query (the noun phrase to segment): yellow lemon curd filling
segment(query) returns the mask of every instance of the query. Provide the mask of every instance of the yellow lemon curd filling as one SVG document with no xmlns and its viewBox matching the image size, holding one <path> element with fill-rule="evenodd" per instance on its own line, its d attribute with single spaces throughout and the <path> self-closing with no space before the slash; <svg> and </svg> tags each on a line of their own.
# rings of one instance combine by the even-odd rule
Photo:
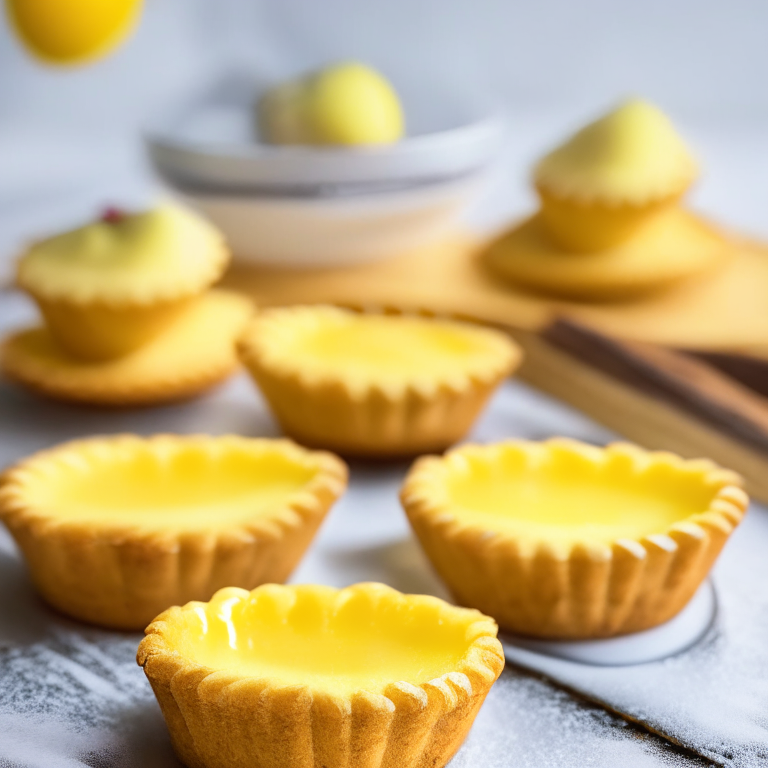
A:
<svg viewBox="0 0 768 768">
<path fill-rule="evenodd" d="M 85 441 L 54 456 L 54 463 L 37 469 L 45 476 L 35 481 L 34 473 L 26 482 L 25 503 L 29 508 L 42 510 L 57 522 L 113 527 L 132 526 L 154 530 L 171 529 L 178 530 L 223 529 L 253 520 L 255 516 L 281 510 L 319 474 L 322 469 L 311 458 L 298 456 L 300 449 L 287 447 L 284 442 L 220 439 L 128 439 L 112 441 Z"/>
<path fill-rule="evenodd" d="M 697 168 L 695 161 L 667 116 L 652 104 L 641 100 L 631 100 L 579 131 L 571 139 L 542 159 L 535 170 L 535 182 L 558 196 L 577 198 L 587 201 L 595 198 L 622 203 L 644 204 L 647 200 L 677 193 L 695 177 Z"/>
<path fill-rule="evenodd" d="M 436 598 L 404 595 L 378 585 L 360 585 L 340 591 L 328 587 L 314 586 L 282 587 L 270 584 L 250 592 L 232 588 L 220 591 L 210 603 L 190 603 L 164 632 L 170 645 L 184 657 L 206 667 L 236 672 L 239 676 L 269 679 L 272 684 L 305 686 L 342 697 L 360 690 L 381 694 L 389 684 L 403 681 L 417 686 L 455 670 L 473 642 L 468 628 L 483 617 L 475 612 L 452 608 Z"/>
<path fill-rule="evenodd" d="M 568 547 L 580 542 L 612 543 L 624 539 L 638 540 L 650 535 L 667 533 L 671 526 L 699 513 L 705 513 L 718 490 L 705 480 L 710 467 L 658 458 L 651 454 L 647 465 L 641 468 L 620 451 L 570 447 L 558 448 L 545 444 L 510 443 L 462 454 L 461 448 L 450 458 L 455 470 L 447 472 L 444 491 L 446 511 L 460 522 L 512 536 L 523 544 L 535 545 L 542 542 Z"/>
<path fill-rule="evenodd" d="M 306 77 L 280 85 L 265 94 L 258 107 L 260 129 L 267 141 L 282 144 L 350 145 L 371 145 L 392 143 L 401 138 L 404 130 L 403 112 L 397 93 L 387 79 L 375 70 L 358 62 L 347 62 L 325 68 Z"/>
<path fill-rule="evenodd" d="M 192 212 L 170 204 L 144 212 L 117 217 L 113 220 L 96 222 L 33 244 L 19 261 L 18 282 L 22 287 L 43 298 L 77 301 L 99 301 L 112 302 L 172 299 L 187 293 L 195 293 L 217 278 L 224 267 L 226 258 L 222 237 L 216 229 Z"/>
<path fill-rule="evenodd" d="M 94 59 L 106 54 L 118 45 L 135 27 L 143 4 L 141 0 L 47 0 L 6 0 L 9 20 L 20 38 L 37 57 L 54 64 L 74 64 Z"/>
<path fill-rule="evenodd" d="M 449 379 L 453 376 L 487 371 L 489 366 L 495 371 L 500 353 L 506 361 L 511 352 L 506 344 L 494 334 L 481 329 L 445 322 L 406 317 L 363 315 L 337 310 L 324 310 L 317 313 L 319 321 L 312 327 L 297 327 L 283 337 L 273 339 L 274 351 L 282 359 L 295 361 L 297 367 L 320 376 L 349 379 L 367 385 L 400 383 L 422 375 L 434 379 Z"/>
</svg>

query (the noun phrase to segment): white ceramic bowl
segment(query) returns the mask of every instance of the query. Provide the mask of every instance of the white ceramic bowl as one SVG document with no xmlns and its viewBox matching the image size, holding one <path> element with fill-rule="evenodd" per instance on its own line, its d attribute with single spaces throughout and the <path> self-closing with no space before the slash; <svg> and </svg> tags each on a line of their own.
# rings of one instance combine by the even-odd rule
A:
<svg viewBox="0 0 768 768">
<path fill-rule="evenodd" d="M 161 177 L 188 185 L 242 191 L 290 191 L 332 186 L 343 187 L 389 185 L 410 185 L 452 178 L 476 171 L 487 164 L 500 145 L 501 125 L 497 120 L 489 119 L 427 135 L 410 137 L 388 146 L 339 149 L 298 146 L 273 146 L 256 143 L 233 147 L 188 145 L 165 137 L 151 136 L 147 142 L 150 158 Z"/>
<path fill-rule="evenodd" d="M 476 173 L 460 179 L 402 190 L 345 196 L 315 197 L 279 197 L 243 195 L 219 195 L 177 190 L 184 201 L 196 208 L 221 229 L 227 240 L 236 262 L 286 268 L 309 268 L 341 266 L 372 261 L 396 255 L 436 242 L 456 231 L 461 216 L 476 197 L 485 181 L 485 173 Z"/>
<path fill-rule="evenodd" d="M 401 93 L 407 118 L 407 136 L 398 142 L 385 146 L 346 148 L 272 145 L 259 142 L 255 124 L 255 102 L 261 87 L 240 77 L 230 77 L 196 100 L 160 116 L 144 133 L 149 156 L 160 176 L 172 184 L 216 193 L 245 192 L 264 194 L 300 193 L 305 195 L 340 187 L 343 194 L 354 188 L 403 187 L 450 179 L 473 173 L 488 165 L 501 146 L 505 130 L 503 120 L 475 106 L 453 102 L 449 96 L 432 91 L 424 98 L 424 89 L 404 87 Z"/>
</svg>

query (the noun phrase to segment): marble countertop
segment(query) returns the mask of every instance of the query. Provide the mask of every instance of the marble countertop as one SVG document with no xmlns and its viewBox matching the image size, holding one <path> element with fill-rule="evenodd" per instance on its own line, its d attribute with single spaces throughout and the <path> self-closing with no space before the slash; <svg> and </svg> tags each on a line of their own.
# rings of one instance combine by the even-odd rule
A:
<svg viewBox="0 0 768 768">
<path fill-rule="evenodd" d="M 162 718 L 146 680 L 134 660 L 139 635 L 101 631 L 66 620 L 46 608 L 36 597 L 14 546 L 5 533 L 0 534 L 0 765 L 16 768 L 59 766 L 113 766 L 123 768 L 162 768 L 178 765 L 171 751 Z M 563 687 L 525 669 L 508 666 L 490 695 L 467 742 L 452 763 L 453 768 L 501 768 L 512 764 L 529 768 L 560 768 L 565 765 L 611 767 L 689 766 L 727 764 L 699 757 L 568 690 L 580 686 L 579 682 Z M 395 494 L 408 465 L 353 462 L 350 491 L 336 507 L 292 580 L 341 586 L 361 580 L 379 580 L 406 591 L 447 596 L 410 533 Z M 218 391 L 195 402 L 137 411 L 100 411 L 43 401 L 6 383 L 0 383 L 0 466 L 29 453 L 66 439 L 95 433 L 171 431 L 276 435 L 278 430 L 247 378 L 239 375 Z M 503 385 L 472 436 L 483 441 L 513 435 L 535 438 L 563 434 L 603 443 L 613 436 L 577 413 L 515 382 Z M 0 329 L 26 322 L 35 315 L 27 300 L 14 294 L 0 299 Z M 712 690 L 712 711 L 717 713 L 718 695 Z M 674 702 L 674 685 L 663 696 Z"/>
<path fill-rule="evenodd" d="M 147 767 L 176 766 L 161 716 L 145 679 L 133 659 L 139 636 L 89 629 L 54 614 L 37 601 L 11 540 L 0 532 L 0 767 L 86 766 Z M 452 764 L 456 768 L 596 766 L 594 768 L 764 764 L 757 753 L 699 756 L 573 692 L 590 686 L 578 676 L 558 685 L 536 673 L 508 666 L 486 703 L 468 741 Z M 95 136 L 58 137 L 0 132 L 0 165 L 9 170 L 0 179 L 0 279 L 9 277 L 13 256 L 27 239 L 84 219 L 106 204 L 142 205 L 159 192 L 135 144 L 115 145 Z M 400 589 L 445 595 L 410 534 L 394 493 L 407 466 L 353 464 L 351 489 L 333 513 L 293 580 L 346 584 L 362 579 L 385 581 Z M 253 435 L 278 434 L 274 424 L 246 378 L 238 376 L 222 389 L 194 403 L 135 411 L 93 411 L 39 400 L 0 381 L 0 467 L 36 449 L 76 436 L 123 431 L 238 432 Z M 768 237 L 765 201 L 768 197 L 768 133 L 759 125 L 686 125 L 707 165 L 707 176 L 692 195 L 696 207 L 742 230 Z M 561 433 L 601 443 L 613 436 L 580 415 L 516 382 L 503 386 L 473 436 L 481 441 L 512 435 L 538 438 Z M 493 187 L 470 217 L 470 224 L 488 230 L 533 204 L 525 179 L 529 160 L 552 139 L 553 115 L 519 115 L 512 121 L 510 143 L 499 165 Z M 0 332 L 30 320 L 35 314 L 25 299 L 11 292 L 0 292 Z M 754 604 L 765 641 L 768 607 L 748 589 L 754 587 L 747 578 L 739 596 L 739 610 Z M 739 558 L 733 554 L 723 567 L 734 582 L 739 580 Z M 719 692 L 714 684 L 709 693 L 713 718 L 720 715 Z M 751 529 L 767 537 L 765 524 Z M 666 694 L 673 709 L 675 689 Z M 744 736 L 754 740 L 754 729 Z"/>
</svg>

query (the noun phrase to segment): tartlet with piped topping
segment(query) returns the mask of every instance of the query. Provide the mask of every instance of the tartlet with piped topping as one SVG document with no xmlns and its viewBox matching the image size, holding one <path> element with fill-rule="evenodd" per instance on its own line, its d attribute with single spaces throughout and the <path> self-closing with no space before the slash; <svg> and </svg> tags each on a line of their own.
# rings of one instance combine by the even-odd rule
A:
<svg viewBox="0 0 768 768">
<path fill-rule="evenodd" d="M 60 346 L 73 357 L 86 360 L 101 360 L 117 358 L 135 350 L 163 331 L 191 302 L 220 277 L 229 260 L 222 236 L 213 226 L 190 211 L 175 205 L 167 204 L 144 212 L 131 214 L 111 210 L 100 221 L 33 243 L 20 258 L 17 267 L 17 284 L 34 298 L 44 316 L 48 330 Z"/>
<path fill-rule="evenodd" d="M 169 606 L 208 598 L 225 585 L 252 588 L 262 583 L 284 581 L 299 561 L 329 509 L 346 488 L 346 465 L 331 454 L 308 451 L 288 441 L 237 437 L 184 436 L 162 435 L 149 438 L 120 435 L 74 441 L 34 455 L 5 471 L 0 482 L 0 517 L 11 533 L 26 560 L 33 581 L 42 597 L 53 607 L 77 619 L 111 628 L 140 629 Z"/>
<path fill-rule="evenodd" d="M 439 457 L 423 457 L 416 462 L 402 488 L 401 499 L 412 526 L 432 564 L 459 602 L 493 616 L 502 628 L 518 634 L 551 639 L 582 639 L 608 637 L 647 629 L 671 619 L 688 603 L 708 574 L 724 544 L 742 518 L 749 502 L 737 475 L 706 460 L 686 460 L 666 452 L 649 452 L 628 444 L 615 444 L 602 448 L 563 438 L 538 443 L 516 440 L 490 445 L 467 445 Z"/>
<path fill-rule="evenodd" d="M 230 768 L 247 765 L 253 768 L 353 766 L 412 768 L 443 768 L 462 744 L 487 694 L 503 668 L 504 660 L 495 622 L 476 611 L 454 607 L 434 597 L 402 594 L 381 584 L 360 584 L 341 590 L 320 586 L 263 586 L 251 592 L 225 588 L 208 603 L 193 603 L 169 609 L 149 626 L 136 656 L 153 688 L 165 718 L 176 753 L 185 764 L 194 768 Z"/>
<path fill-rule="evenodd" d="M 534 172 L 534 183 L 541 201 L 541 215 L 553 237 L 567 250 L 589 252 L 602 250 L 625 240 L 649 217 L 676 204 L 698 175 L 698 165 L 667 116 L 652 104 L 639 100 L 631 100 L 582 129 L 539 161 Z"/>
<path fill-rule="evenodd" d="M 567 298 L 594 300 L 621 299 L 668 287 L 720 264 L 729 252 L 727 241 L 716 228 L 680 207 L 682 198 L 699 173 L 697 163 L 667 116 L 649 102 L 632 99 L 587 126 L 543 158 L 535 168 L 533 181 L 540 200 L 540 211 L 494 240 L 483 256 L 487 264 L 497 274 L 527 288 Z"/>
<path fill-rule="evenodd" d="M 464 323 L 408 316 L 363 314 L 324 305 L 264 310 L 251 322 L 238 345 L 241 357 L 286 433 L 304 444 L 326 448 L 346 454 L 378 456 L 414 455 L 421 452 L 442 450 L 466 435 L 494 389 L 517 367 L 522 353 L 504 333 Z"/>
</svg>

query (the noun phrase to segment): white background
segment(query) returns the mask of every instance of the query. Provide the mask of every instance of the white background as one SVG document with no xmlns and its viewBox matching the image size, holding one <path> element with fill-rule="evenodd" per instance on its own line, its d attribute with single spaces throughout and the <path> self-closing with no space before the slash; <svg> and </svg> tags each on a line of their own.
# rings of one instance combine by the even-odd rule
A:
<svg viewBox="0 0 768 768">
<path fill-rule="evenodd" d="M 504 106 L 510 122 L 509 150 L 500 163 L 502 180 L 494 193 L 495 214 L 484 219 L 495 225 L 531 205 L 525 174 L 536 155 L 577 125 L 628 94 L 639 94 L 656 101 L 673 116 L 700 155 L 708 172 L 693 196 L 698 207 L 738 227 L 768 236 L 768 3 L 763 0 L 527 0 L 148 0 L 139 30 L 123 49 L 93 67 L 61 71 L 37 64 L 24 53 L 3 20 L 0 24 L 0 259 L 8 260 L 25 239 L 86 217 L 105 203 L 139 204 L 152 190 L 138 140 L 140 129 L 160 109 L 204 87 L 226 71 L 242 70 L 271 80 L 338 58 L 361 58 L 381 68 L 397 82 L 415 80 L 422 84 L 426 100 L 434 88 L 448 90 L 457 98 Z"/>
</svg>

